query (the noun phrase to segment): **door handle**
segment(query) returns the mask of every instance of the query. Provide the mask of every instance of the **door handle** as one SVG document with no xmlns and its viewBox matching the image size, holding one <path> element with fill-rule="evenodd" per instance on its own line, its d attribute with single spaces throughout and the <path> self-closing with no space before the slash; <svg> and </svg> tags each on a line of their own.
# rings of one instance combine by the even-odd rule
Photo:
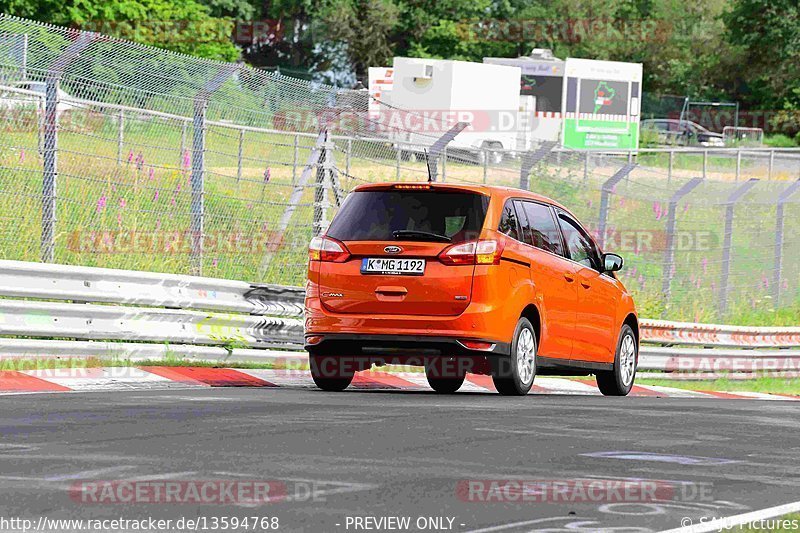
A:
<svg viewBox="0 0 800 533">
<path fill-rule="evenodd" d="M 591 288 L 591 284 L 589 282 L 585 281 L 581 281 L 581 286 L 587 289 Z"/>
<path fill-rule="evenodd" d="M 574 282 L 575 277 L 570 274 L 564 274 L 564 277 L 566 281 L 570 283 Z"/>
</svg>

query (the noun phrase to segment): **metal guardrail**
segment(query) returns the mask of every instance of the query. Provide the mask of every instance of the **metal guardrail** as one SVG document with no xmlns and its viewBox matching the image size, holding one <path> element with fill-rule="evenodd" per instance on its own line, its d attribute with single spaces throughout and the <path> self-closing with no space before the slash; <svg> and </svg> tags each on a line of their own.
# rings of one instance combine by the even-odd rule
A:
<svg viewBox="0 0 800 533">
<path fill-rule="evenodd" d="M 303 341 L 303 288 L 274 285 L 257 285 L 239 281 L 155 273 L 0 260 L 0 335 L 26 337 L 0 339 L 0 357 L 123 357 L 133 359 L 162 359 L 171 355 L 185 359 L 221 361 L 262 361 L 280 359 L 302 359 L 303 354 L 297 352 Z M 639 367 L 644 370 L 696 372 L 730 371 L 753 372 L 771 371 L 780 372 L 800 372 L 800 327 L 752 327 L 688 323 L 641 319 L 640 330 L 642 343 Z"/>
</svg>

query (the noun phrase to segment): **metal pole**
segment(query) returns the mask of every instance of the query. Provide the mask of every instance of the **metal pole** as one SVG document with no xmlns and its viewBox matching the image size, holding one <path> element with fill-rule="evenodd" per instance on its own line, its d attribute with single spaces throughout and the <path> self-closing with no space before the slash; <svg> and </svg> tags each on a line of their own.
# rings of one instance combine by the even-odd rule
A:
<svg viewBox="0 0 800 533">
<path fill-rule="evenodd" d="M 314 208 L 313 235 L 318 236 L 323 233 L 327 226 L 326 216 L 327 210 L 327 200 L 325 158 L 329 149 L 329 132 L 325 131 L 321 151 L 318 162 L 315 164 L 316 168 L 316 179 L 314 195 Z"/>
<path fill-rule="evenodd" d="M 483 153 L 483 183 L 486 184 L 488 179 L 488 166 L 489 156 L 488 151 L 484 146 L 479 148 Z"/>
<path fill-rule="evenodd" d="M 244 144 L 245 130 L 241 129 L 239 132 L 238 148 L 237 171 L 237 183 L 241 180 L 242 176 L 243 160 L 243 148 Z"/>
<path fill-rule="evenodd" d="M 784 210 L 785 204 L 793 194 L 800 190 L 800 179 L 791 184 L 778 198 L 776 213 L 775 243 L 774 256 L 773 286 L 773 305 L 776 307 L 780 305 L 781 294 L 782 266 L 784 238 Z"/>
<path fill-rule="evenodd" d="M 198 98 L 194 103 L 193 134 L 191 181 L 191 254 L 190 260 L 192 275 L 202 275 L 202 264 L 204 221 L 204 178 L 205 164 L 204 160 L 206 135 L 206 122 L 207 100 Z"/>
<path fill-rule="evenodd" d="M 730 267 L 732 252 L 732 227 L 734 219 L 734 209 L 736 202 L 750 190 L 759 180 L 755 178 L 752 178 L 736 189 L 728 198 L 726 210 L 725 226 L 723 240 L 723 255 L 721 269 L 719 307 L 720 318 L 723 318 L 727 312 L 728 300 L 728 286 L 730 271 Z"/>
<path fill-rule="evenodd" d="M 41 239 L 41 262 L 54 262 L 55 241 L 57 168 L 58 131 L 58 114 L 57 109 L 58 103 L 59 77 L 49 76 L 46 81 L 45 104 L 45 128 L 43 154 L 42 218 Z"/>
<path fill-rule="evenodd" d="M 703 173 L 702 175 L 705 180 L 707 176 L 708 151 L 709 150 L 704 150 L 703 153 Z"/>
<path fill-rule="evenodd" d="M 670 183 L 672 178 L 674 161 L 674 151 L 670 149 L 669 153 L 668 170 L 668 183 Z"/>
<path fill-rule="evenodd" d="M 184 121 L 183 120 L 182 125 L 181 138 L 179 160 L 179 168 L 183 168 L 184 155 L 186 150 L 187 132 L 188 122 Z"/>
<path fill-rule="evenodd" d="M 769 156 L 768 175 L 768 179 L 771 179 L 773 171 L 774 163 L 775 152 L 772 148 L 769 152 Z"/>
<path fill-rule="evenodd" d="M 120 166 L 122 162 L 123 156 L 124 132 L 124 126 L 125 114 L 123 109 L 120 109 L 118 117 L 118 122 L 117 141 L 118 145 L 117 150 L 117 165 Z"/>
<path fill-rule="evenodd" d="M 345 159 L 345 168 L 346 178 L 349 178 L 350 174 L 351 163 L 352 143 L 352 138 L 348 138 L 347 143 L 347 151 Z"/>
<path fill-rule="evenodd" d="M 668 307 L 669 303 L 673 274 L 675 247 L 676 221 L 676 212 L 678 202 L 702 182 L 702 178 L 696 177 L 685 184 L 671 197 L 668 208 L 665 251 L 662 266 L 662 299 Z"/>
<path fill-rule="evenodd" d="M 737 149 L 736 171 L 735 176 L 735 181 L 739 181 L 741 168 L 741 149 Z"/>
<path fill-rule="evenodd" d="M 604 183 L 601 190 L 601 197 L 599 219 L 598 235 L 597 239 L 601 249 L 604 248 L 609 207 L 609 197 L 614 191 L 615 186 L 623 179 L 627 177 L 631 171 L 635 168 L 636 164 L 626 164 Z"/>
<path fill-rule="evenodd" d="M 297 132 L 294 137 L 293 146 L 293 154 L 292 177 L 292 184 L 294 185 L 297 180 L 297 172 L 299 152 L 299 135 Z"/>
<path fill-rule="evenodd" d="M 396 156 L 396 181 L 400 181 L 401 177 L 401 168 L 402 148 L 402 144 L 398 143 L 397 147 Z"/>
<path fill-rule="evenodd" d="M 584 175 L 583 177 L 584 185 L 588 185 L 589 161 L 590 154 L 588 150 L 584 152 Z"/>
<path fill-rule="evenodd" d="M 442 168 L 441 181 L 444 182 L 446 181 L 447 165 L 447 147 L 445 146 L 442 151 Z"/>
</svg>

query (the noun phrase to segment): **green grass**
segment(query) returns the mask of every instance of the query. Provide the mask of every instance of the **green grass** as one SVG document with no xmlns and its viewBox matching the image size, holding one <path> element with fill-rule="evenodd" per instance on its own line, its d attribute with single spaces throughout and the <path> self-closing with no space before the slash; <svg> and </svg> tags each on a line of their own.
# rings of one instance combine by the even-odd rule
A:
<svg viewBox="0 0 800 533">
<path fill-rule="evenodd" d="M 800 513 L 791 513 L 789 514 L 769 519 L 765 519 L 763 523 L 755 523 L 753 528 L 746 524 L 727 531 L 735 531 L 769 533 L 780 533 L 797 532 L 800 528 Z M 789 527 L 783 527 L 784 525 Z M 779 527 L 774 527 L 776 525 Z M 794 527 L 796 525 L 799 527 Z"/>
<path fill-rule="evenodd" d="M 636 383 L 640 385 L 652 385 L 702 391 L 711 391 L 732 392 L 741 391 L 777 394 L 800 395 L 800 378 L 759 377 L 754 379 L 743 380 L 731 379 L 724 377 L 715 380 L 665 379 L 647 378 L 647 372 L 637 374 Z"/>
</svg>

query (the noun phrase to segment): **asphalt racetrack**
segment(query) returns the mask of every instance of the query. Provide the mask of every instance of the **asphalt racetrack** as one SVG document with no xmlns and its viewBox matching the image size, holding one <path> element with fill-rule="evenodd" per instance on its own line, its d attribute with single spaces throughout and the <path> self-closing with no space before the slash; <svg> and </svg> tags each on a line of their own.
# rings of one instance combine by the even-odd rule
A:
<svg viewBox="0 0 800 533">
<path fill-rule="evenodd" d="M 121 391 L 95 393 L 18 395 L 3 397 L 0 454 L 0 516 L 33 519 L 172 519 L 205 517 L 207 528 L 215 518 L 276 517 L 280 531 L 510 531 L 663 531 L 715 517 L 737 515 L 800 500 L 800 403 L 787 401 L 738 401 L 655 397 L 619 398 L 560 395 L 531 395 L 518 399 L 480 392 L 442 396 L 429 392 L 351 390 L 341 393 L 271 388 L 209 388 L 188 390 Z M 85 500 L 86 487 L 101 480 L 136 483 L 158 480 L 186 483 L 208 480 L 271 482 L 281 500 L 257 505 L 248 500 L 220 503 L 145 501 L 119 501 L 106 493 L 104 501 Z M 633 492 L 621 498 L 615 489 L 623 481 L 628 488 L 656 486 L 655 498 Z M 530 493 L 523 482 L 561 487 Z M 608 488 L 588 494 L 585 489 L 599 486 Z M 251 525 L 228 531 L 255 530 Z"/>
</svg>

